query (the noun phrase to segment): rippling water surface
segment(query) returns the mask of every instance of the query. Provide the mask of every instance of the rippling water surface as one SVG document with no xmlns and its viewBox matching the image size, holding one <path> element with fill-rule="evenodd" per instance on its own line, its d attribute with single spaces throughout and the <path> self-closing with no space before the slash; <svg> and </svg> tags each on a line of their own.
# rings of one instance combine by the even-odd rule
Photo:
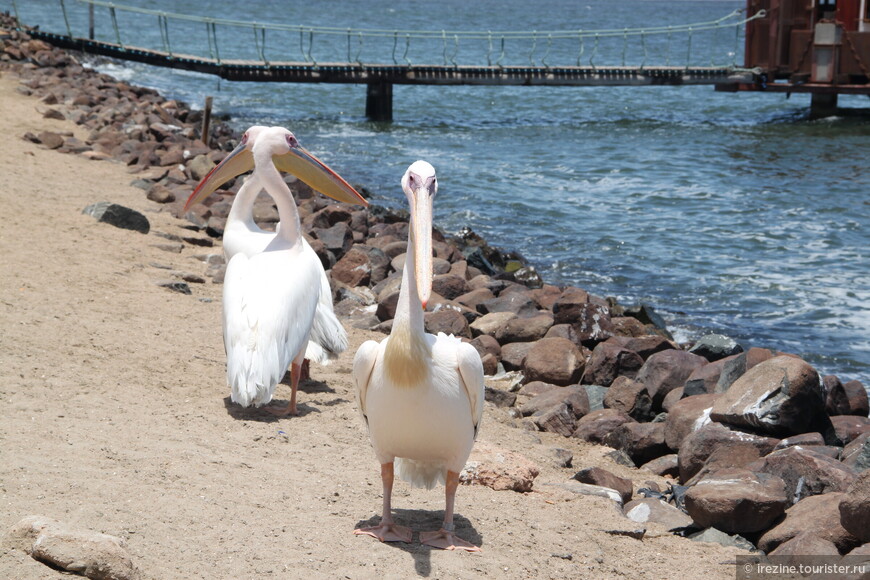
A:
<svg viewBox="0 0 870 580">
<path fill-rule="evenodd" d="M 680 339 L 693 339 L 710 330 L 733 336 L 746 346 L 761 346 L 799 353 L 824 373 L 870 382 L 870 120 L 850 117 L 809 120 L 807 96 L 715 93 L 710 87 L 588 88 L 468 87 L 394 87 L 394 123 L 371 123 L 364 117 L 364 86 L 231 83 L 203 75 L 104 61 L 96 65 L 103 71 L 198 105 L 213 94 L 217 112 L 228 114 L 239 129 L 254 124 L 283 124 L 351 181 L 373 189 L 380 204 L 401 205 L 399 178 L 409 163 L 423 157 L 437 168 L 441 187 L 435 219 L 448 232 L 469 226 L 494 245 L 521 251 L 549 282 L 577 285 L 627 303 L 648 302 L 663 314 Z M 174 12 L 296 24 L 404 30 L 533 30 L 596 29 L 678 24 L 710 20 L 743 6 L 736 2 L 517 0 L 470 3 L 464 0 L 395 2 L 391 0 L 291 3 L 277 11 L 266 1 L 131 0 L 129 4 Z M 740 61 L 740 45 L 732 31 L 693 39 L 695 50 Z M 485 64 L 484 49 L 452 46 L 457 60 Z M 556 47 L 548 58 L 577 61 L 579 46 Z M 159 28 L 143 23 L 138 34 L 159 46 Z M 841 97 L 841 106 L 870 107 L 865 97 Z M 24 21 L 46 21 L 45 13 L 27 19 L 25 7 L 47 3 L 36 1 L 19 5 Z M 621 58 L 618 42 L 606 57 L 602 44 L 600 58 Z M 643 58 L 633 45 L 628 60 Z M 251 44 L 251 38 L 230 39 L 242 46 Z M 507 58 L 529 58 L 521 50 Z M 432 60 L 445 58 L 440 49 Z"/>
</svg>

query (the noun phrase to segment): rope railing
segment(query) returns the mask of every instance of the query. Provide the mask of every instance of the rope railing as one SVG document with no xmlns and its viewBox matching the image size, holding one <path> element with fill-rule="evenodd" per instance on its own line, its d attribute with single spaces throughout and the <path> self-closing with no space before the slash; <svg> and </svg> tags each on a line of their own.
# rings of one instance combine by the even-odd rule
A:
<svg viewBox="0 0 870 580">
<path fill-rule="evenodd" d="M 133 45 L 119 22 L 119 14 L 136 19 L 136 26 L 142 27 L 142 17 L 154 17 L 159 28 L 163 52 L 172 57 L 177 54 L 207 51 L 210 58 L 218 63 L 228 58 L 239 59 L 230 39 L 252 35 L 256 60 L 267 66 L 271 63 L 300 61 L 317 66 L 318 62 L 341 62 L 363 66 L 364 60 L 370 64 L 392 60 L 392 64 L 413 66 L 414 61 L 434 53 L 435 47 L 440 47 L 441 63 L 445 66 L 459 66 L 460 57 L 498 67 L 525 62 L 531 67 L 582 66 L 598 67 L 604 58 L 626 67 L 631 52 L 639 53 L 640 69 L 647 67 L 653 52 L 670 67 L 672 45 L 685 46 L 685 66 L 702 58 L 713 66 L 715 58 L 728 57 L 719 66 L 737 67 L 736 57 L 741 51 L 741 33 L 747 23 L 765 16 L 764 10 L 746 17 L 741 9 L 711 21 L 679 25 L 590 30 L 580 29 L 540 31 L 399 30 L 389 29 L 316 26 L 248 21 L 183 14 L 124 5 L 102 0 L 77 0 L 77 4 L 108 10 L 112 38 L 119 47 L 125 48 Z M 734 29 L 734 48 L 719 55 L 694 56 L 693 46 L 713 44 L 692 41 L 702 33 Z M 298 54 L 286 53 L 289 42 L 270 42 L 267 52 L 267 37 L 277 36 L 281 39 L 298 35 Z M 66 1 L 59 0 L 68 35 L 73 37 Z M 200 38 L 196 48 L 190 49 L 199 26 L 205 27 L 205 42 Z M 182 34 L 169 34 L 173 26 L 185 27 Z M 18 15 L 17 0 L 11 0 Z M 676 55 L 678 63 L 684 59 Z"/>
</svg>

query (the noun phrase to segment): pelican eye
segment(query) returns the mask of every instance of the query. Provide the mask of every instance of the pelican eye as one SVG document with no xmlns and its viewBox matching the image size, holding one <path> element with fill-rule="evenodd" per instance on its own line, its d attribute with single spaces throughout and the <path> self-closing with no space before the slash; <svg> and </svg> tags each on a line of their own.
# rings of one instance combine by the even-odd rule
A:
<svg viewBox="0 0 870 580">
<path fill-rule="evenodd" d="M 249 131 L 246 131 L 243 135 L 241 140 L 241 144 L 243 145 L 247 144 L 247 143 L 249 139 Z"/>
<path fill-rule="evenodd" d="M 298 148 L 299 146 L 298 140 L 296 138 L 293 134 L 288 134 L 285 138 L 288 146 L 291 148 Z"/>
</svg>

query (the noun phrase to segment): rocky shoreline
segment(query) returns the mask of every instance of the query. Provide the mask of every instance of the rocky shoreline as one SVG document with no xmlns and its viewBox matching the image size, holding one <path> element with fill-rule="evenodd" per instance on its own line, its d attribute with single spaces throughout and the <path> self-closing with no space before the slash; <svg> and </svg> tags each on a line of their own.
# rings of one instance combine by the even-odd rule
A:
<svg viewBox="0 0 870 580">
<path fill-rule="evenodd" d="M 864 384 L 824 376 L 795 355 L 739 345 L 726 337 L 710 336 L 688 345 L 675 343 L 661 320 L 650 307 L 628 307 L 578 288 L 547 285 L 521 256 L 494 248 L 469 230 L 453 237 L 436 231 L 434 294 L 425 317 L 428 332 L 447 332 L 467 339 L 479 350 L 488 376 L 487 401 L 510 410 L 518 428 L 555 433 L 613 447 L 615 459 L 673 480 L 666 490 L 654 484 L 642 489 L 599 468 L 583 469 L 574 476 L 580 483 L 615 491 L 626 516 L 639 524 L 658 521 L 685 535 L 724 536 L 717 539 L 774 555 L 860 556 L 870 561 L 870 412 Z M 200 139 L 201 113 L 150 90 L 120 82 L 83 66 L 77 57 L 14 30 L 0 33 L 0 70 L 20 78 L 20 91 L 39 99 L 46 115 L 70 120 L 90 131 L 87 140 L 56 133 L 18 135 L 53 150 L 127 164 L 134 182 L 150 200 L 185 223 L 192 234 L 164 240 L 164 250 L 175 253 L 193 245 L 203 252 L 203 275 L 191 274 L 166 286 L 171 290 L 194 294 L 191 284 L 222 281 L 224 263 L 219 251 L 208 250 L 221 236 L 237 182 L 186 214 L 181 208 L 198 181 L 233 148 L 239 137 L 225 123 L 214 123 L 206 146 Z M 337 312 L 353 325 L 387 331 L 394 313 L 407 237 L 407 214 L 376 206 L 366 210 L 331 202 L 288 177 L 297 200 L 304 231 L 330 275 Z M 142 222 L 136 215 L 104 208 L 94 216 L 133 229 Z M 279 216 L 269 200 L 261 196 L 254 213 L 262 227 L 274 226 Z"/>
</svg>

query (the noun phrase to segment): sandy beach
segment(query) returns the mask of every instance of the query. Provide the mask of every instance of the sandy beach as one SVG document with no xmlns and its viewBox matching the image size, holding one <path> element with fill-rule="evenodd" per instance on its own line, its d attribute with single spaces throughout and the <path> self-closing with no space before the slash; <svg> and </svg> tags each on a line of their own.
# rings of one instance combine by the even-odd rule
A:
<svg viewBox="0 0 870 580">
<path fill-rule="evenodd" d="M 413 527 L 413 544 L 386 544 L 352 534 L 354 527 L 378 519 L 381 502 L 379 469 L 355 406 L 350 369 L 354 351 L 366 339 L 382 337 L 345 319 L 352 345 L 333 366 L 312 368 L 312 379 L 300 387 L 300 416 L 280 419 L 230 404 L 225 380 L 220 307 L 221 285 L 191 284 L 192 296 L 174 292 L 158 285 L 184 273 L 203 274 L 202 254 L 221 252 L 219 245 L 168 252 L 162 234 L 203 236 L 146 199 L 123 164 L 49 151 L 21 138 L 27 131 L 71 132 L 83 140 L 87 133 L 70 121 L 43 118 L 44 103 L 16 91 L 18 79 L 6 72 L 0 78 L 2 199 L 5 222 L 0 230 L 2 331 L 0 340 L 0 534 L 27 515 L 45 515 L 75 527 L 123 537 L 141 578 L 568 578 L 733 578 L 735 549 L 679 538 L 651 523 L 642 540 L 606 532 L 631 526 L 610 500 L 573 494 L 563 486 L 579 468 L 600 466 L 641 486 L 648 480 L 664 485 L 664 478 L 618 465 L 604 455 L 610 449 L 549 433 L 521 430 L 505 410 L 486 404 L 480 441 L 523 455 L 541 469 L 532 492 L 495 491 L 481 486 L 461 486 L 457 498 L 457 532 L 483 548 L 480 554 L 438 551 L 419 545 L 418 531 L 436 528 L 442 517 L 443 487 L 429 492 L 396 483 L 393 503 L 399 523 Z M 83 207 L 100 200 L 117 203 L 144 213 L 152 225 L 148 235 L 116 228 L 82 214 Z M 69 577 L 4 544 L 0 549 L 0 578 L 37 579 Z M 554 448 L 572 451 L 573 467 L 559 467 Z M 290 387 L 280 384 L 277 398 L 287 399 Z"/>
</svg>

